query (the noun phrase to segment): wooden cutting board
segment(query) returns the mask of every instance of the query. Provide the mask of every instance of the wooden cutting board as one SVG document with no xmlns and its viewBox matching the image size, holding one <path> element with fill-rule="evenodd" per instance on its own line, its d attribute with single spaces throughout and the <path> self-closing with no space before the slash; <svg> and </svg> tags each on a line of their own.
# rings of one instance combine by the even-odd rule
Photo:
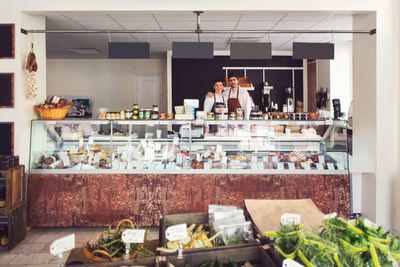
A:
<svg viewBox="0 0 400 267">
<path fill-rule="evenodd" d="M 301 218 L 301 222 L 304 226 L 304 231 L 311 231 L 312 228 L 322 224 L 323 222 L 324 215 L 313 202 L 311 199 L 280 200 L 271 200 L 249 199 L 245 199 L 245 207 L 251 219 L 262 235 L 267 231 L 277 231 L 280 226 L 280 220 L 283 213 L 291 213 L 300 214 Z"/>
</svg>

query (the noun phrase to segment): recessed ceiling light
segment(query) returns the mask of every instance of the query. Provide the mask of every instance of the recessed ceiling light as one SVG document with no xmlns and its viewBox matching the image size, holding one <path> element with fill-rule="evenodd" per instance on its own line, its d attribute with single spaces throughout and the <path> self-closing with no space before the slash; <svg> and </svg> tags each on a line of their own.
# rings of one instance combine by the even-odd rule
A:
<svg viewBox="0 0 400 267">
<path fill-rule="evenodd" d="M 96 48 L 69 48 L 66 50 L 72 53 L 79 54 L 87 54 L 85 55 L 91 54 L 89 55 L 96 54 L 100 54 L 102 51 Z"/>
</svg>

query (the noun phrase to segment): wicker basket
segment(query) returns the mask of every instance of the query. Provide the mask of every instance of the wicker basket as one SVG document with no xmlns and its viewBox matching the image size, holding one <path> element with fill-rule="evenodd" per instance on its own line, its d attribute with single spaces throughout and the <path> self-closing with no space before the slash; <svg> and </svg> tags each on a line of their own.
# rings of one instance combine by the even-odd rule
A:
<svg viewBox="0 0 400 267">
<path fill-rule="evenodd" d="M 34 108 L 39 114 L 42 120 L 60 120 L 64 119 L 68 112 L 72 104 L 73 103 L 69 103 L 69 104 L 63 107 L 58 109 L 56 108 L 40 108 L 36 105 L 35 104 Z"/>
</svg>

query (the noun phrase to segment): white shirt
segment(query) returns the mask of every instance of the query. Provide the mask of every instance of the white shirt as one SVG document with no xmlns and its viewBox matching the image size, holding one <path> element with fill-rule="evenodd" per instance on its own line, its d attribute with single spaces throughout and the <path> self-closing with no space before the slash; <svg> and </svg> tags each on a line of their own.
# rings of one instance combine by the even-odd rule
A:
<svg viewBox="0 0 400 267">
<path fill-rule="evenodd" d="M 212 108 L 214 104 L 214 97 L 215 95 L 215 99 L 217 103 L 223 103 L 227 104 L 227 100 L 223 93 L 220 96 L 214 93 L 214 95 L 213 97 L 206 97 L 204 103 L 204 113 L 213 112 Z"/>
<path fill-rule="evenodd" d="M 250 113 L 252 108 L 252 99 L 246 89 L 243 89 L 239 87 L 238 88 L 234 93 L 232 89 L 228 89 L 223 92 L 224 98 L 225 96 L 227 103 L 229 98 L 237 98 L 237 94 L 239 93 L 239 95 L 238 99 L 241 106 L 243 110 L 245 120 L 249 120 Z M 230 96 L 229 94 L 230 92 Z"/>
</svg>

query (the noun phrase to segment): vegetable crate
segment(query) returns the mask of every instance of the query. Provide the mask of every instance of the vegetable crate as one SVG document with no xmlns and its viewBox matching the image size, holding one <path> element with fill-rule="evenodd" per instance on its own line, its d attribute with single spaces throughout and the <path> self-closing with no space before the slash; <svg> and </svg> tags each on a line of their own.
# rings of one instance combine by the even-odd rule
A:
<svg viewBox="0 0 400 267">
<path fill-rule="evenodd" d="M 18 165 L 3 171 L 0 171 L 0 179 L 5 179 L 6 193 L 6 206 L 1 208 L 0 209 L 0 213 L 8 212 L 18 206 L 25 202 L 25 169 L 24 165 Z"/>
<path fill-rule="evenodd" d="M 254 266 L 273 267 L 278 267 L 263 248 L 264 247 L 258 246 L 251 247 L 241 247 L 231 248 L 220 250 L 205 251 L 201 251 L 194 253 L 187 254 L 183 254 L 183 259 L 177 259 L 176 255 L 165 256 L 165 264 L 160 264 L 160 266 L 171 266 L 172 263 L 175 266 L 200 266 L 204 267 L 215 266 L 228 266 L 232 267 L 237 266 L 248 266 L 246 265 L 242 265 L 246 262 L 248 262 Z"/>
<path fill-rule="evenodd" d="M 15 247 L 18 243 L 25 239 L 27 232 L 27 204 L 25 203 L 18 207 L 6 213 L 0 214 L 0 226 L 4 226 L 8 231 L 8 241 L 9 239 L 8 245 L 4 246 L 0 246 L 0 252 L 8 251 Z"/>
<path fill-rule="evenodd" d="M 121 260 L 121 261 L 110 262 L 94 263 L 95 262 L 87 263 L 83 264 L 79 263 L 79 266 L 85 266 L 89 267 L 91 266 L 102 267 L 131 266 L 140 266 L 151 267 L 158 266 L 158 262 L 155 256 L 151 256 L 153 257 L 137 258 L 126 261 Z M 66 266 L 76 266 L 76 264 L 72 262 L 71 263 L 67 263 Z"/>
<path fill-rule="evenodd" d="M 204 227 L 208 228 L 208 223 L 209 217 L 208 213 L 191 213 L 189 214 L 166 215 L 161 217 L 159 232 L 160 247 L 167 247 L 166 230 L 169 226 L 185 223 L 189 226 L 189 225 L 194 224 L 199 225 L 204 225 Z M 239 248 L 259 246 L 260 242 L 254 235 L 255 239 L 254 242 L 235 245 L 223 245 L 210 248 L 200 248 L 184 250 L 183 254 L 195 253 L 199 251 L 208 251 L 221 250 L 235 248 Z M 176 258 L 177 252 L 169 253 L 165 252 L 160 252 L 160 255 L 175 255 Z M 252 233 L 255 233 L 254 228 Z"/>
</svg>

